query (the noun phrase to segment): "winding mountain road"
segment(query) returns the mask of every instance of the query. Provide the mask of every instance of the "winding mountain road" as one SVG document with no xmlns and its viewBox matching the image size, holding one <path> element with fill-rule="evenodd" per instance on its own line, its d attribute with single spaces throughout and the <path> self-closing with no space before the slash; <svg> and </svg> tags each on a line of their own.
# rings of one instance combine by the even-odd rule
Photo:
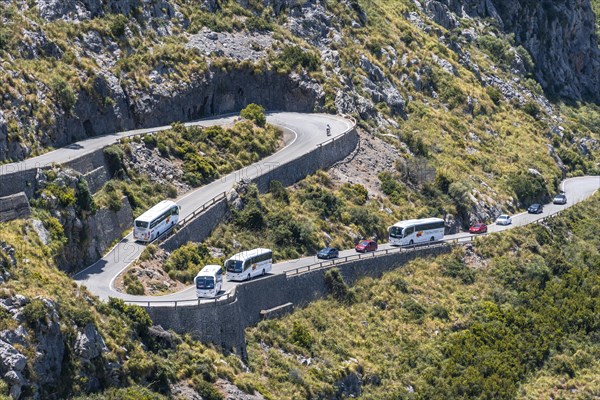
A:
<svg viewBox="0 0 600 400">
<path fill-rule="evenodd" d="M 241 179 L 249 179 L 261 175 L 274 167 L 288 162 L 314 150 L 317 145 L 328 139 L 339 137 L 353 127 L 353 122 L 338 116 L 319 114 L 305 114 L 282 112 L 267 114 L 267 122 L 284 129 L 288 133 L 286 146 L 274 154 L 241 170 L 232 173 L 184 195 L 175 201 L 181 206 L 180 218 L 182 219 L 193 213 L 200 206 L 218 195 L 231 189 Z M 157 299 L 166 300 L 180 300 L 182 295 L 188 296 L 187 292 L 156 297 L 152 296 L 136 296 L 120 293 L 114 290 L 113 285 L 114 279 L 130 264 L 137 259 L 147 245 L 135 242 L 131 233 L 106 254 L 102 259 L 74 276 L 75 281 L 81 285 L 85 286 L 93 293 L 103 299 L 110 297 L 118 297 L 128 301 Z M 194 123 L 202 126 L 231 123 L 236 117 L 232 117 L 207 120 Z M 331 137 L 326 136 L 326 127 L 329 123 L 331 127 Z M 93 146 L 100 145 L 94 141 Z"/>
<path fill-rule="evenodd" d="M 333 138 L 340 136 L 352 127 L 352 122 L 339 116 L 282 112 L 276 112 L 267 114 L 267 121 L 286 130 L 285 147 L 269 157 L 193 191 L 176 200 L 181 206 L 181 219 L 192 214 L 198 207 L 220 194 L 229 190 L 241 179 L 249 179 L 262 174 L 272 168 L 297 158 L 311 151 L 319 144 L 329 138 L 325 136 L 325 129 L 327 124 L 331 125 Z M 160 296 L 135 296 L 117 292 L 113 287 L 113 281 L 131 262 L 135 261 L 144 249 L 146 245 L 134 242 L 131 232 L 99 261 L 75 275 L 74 279 L 79 284 L 85 286 L 94 294 L 103 299 L 117 297 L 129 302 L 152 303 L 164 305 L 198 300 L 193 285 L 176 293 Z M 22 162 L 0 166 L 0 175 L 37 167 L 43 167 L 53 163 L 62 164 L 112 144 L 121 138 L 166 130 L 171 126 L 134 130 L 88 139 Z M 561 184 L 568 199 L 567 205 L 546 205 L 542 214 L 535 215 L 524 213 L 513 216 L 513 225 L 507 226 L 488 225 L 489 233 L 497 232 L 528 224 L 557 212 L 589 197 L 600 188 L 600 176 L 589 176 L 568 179 Z M 271 274 L 281 274 L 319 262 L 316 257 L 312 256 L 274 264 Z M 238 117 L 231 116 L 206 119 L 185 124 L 187 125 L 211 126 L 231 123 Z M 463 239 L 473 235 L 464 232 L 458 234 L 445 236 L 445 239 Z M 230 293 L 238 283 L 224 281 L 224 293 Z M 340 251 L 340 258 L 355 255 L 355 250 Z M 392 247 L 388 244 L 383 244 L 378 248 L 386 250 Z"/>
<path fill-rule="evenodd" d="M 568 199 L 567 205 L 559 205 L 549 204 L 544 206 L 544 212 L 540 214 L 529 214 L 525 212 L 512 216 L 512 225 L 504 226 L 494 224 L 488 225 L 488 233 L 494 233 L 526 225 L 565 209 L 589 197 L 600 188 L 600 176 L 585 176 L 565 180 L 562 184 L 562 188 Z M 162 296 L 132 296 L 113 293 L 113 297 L 119 297 L 131 302 L 136 302 L 148 304 L 148 302 L 163 306 L 175 303 L 196 302 L 197 300 L 194 285 L 176 293 Z M 314 255 L 293 260 L 284 261 L 273 265 L 272 272 L 265 277 L 259 277 L 254 279 L 264 279 L 273 274 L 281 274 L 321 262 Z M 478 236 L 465 232 L 451 235 L 445 235 L 444 240 L 462 239 L 472 236 Z M 233 282 L 225 281 L 223 285 L 223 294 L 229 293 L 241 282 Z M 354 249 L 340 251 L 339 258 L 356 255 Z M 379 245 L 379 250 L 391 249 L 396 247 L 387 244 Z M 201 300 L 205 302 L 210 302 L 215 300 Z"/>
</svg>

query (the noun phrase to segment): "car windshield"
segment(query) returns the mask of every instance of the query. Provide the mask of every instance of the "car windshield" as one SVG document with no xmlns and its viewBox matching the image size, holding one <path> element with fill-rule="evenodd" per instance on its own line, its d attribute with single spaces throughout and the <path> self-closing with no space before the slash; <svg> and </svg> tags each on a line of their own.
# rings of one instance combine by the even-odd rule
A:
<svg viewBox="0 0 600 400">
<path fill-rule="evenodd" d="M 239 273 L 243 271 L 243 262 L 238 260 L 228 260 L 225 265 L 226 269 L 228 272 L 232 272 Z"/>
<path fill-rule="evenodd" d="M 510 218 L 506 215 L 502 215 L 497 219 L 502 220 L 504 220 Z"/>
<path fill-rule="evenodd" d="M 197 277 L 196 280 L 196 285 L 197 289 L 214 289 L 215 287 L 215 283 L 213 277 Z"/>
<path fill-rule="evenodd" d="M 541 206 L 538 204 L 532 204 L 531 207 L 534 208 L 538 208 Z"/>
<path fill-rule="evenodd" d="M 370 242 L 368 241 L 362 241 L 358 243 L 360 244 L 358 245 L 364 246 L 368 246 Z"/>
<path fill-rule="evenodd" d="M 144 228 L 144 229 L 148 227 L 148 222 L 142 221 L 135 221 L 135 226 L 138 228 Z"/>
<path fill-rule="evenodd" d="M 554 198 L 558 199 L 562 199 L 565 198 L 565 195 L 561 194 L 558 195 Z"/>
</svg>

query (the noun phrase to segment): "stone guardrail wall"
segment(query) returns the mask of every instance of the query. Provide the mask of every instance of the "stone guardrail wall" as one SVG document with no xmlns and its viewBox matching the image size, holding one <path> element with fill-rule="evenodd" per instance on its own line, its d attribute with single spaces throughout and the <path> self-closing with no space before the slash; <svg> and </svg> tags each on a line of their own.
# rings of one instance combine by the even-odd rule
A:
<svg viewBox="0 0 600 400">
<path fill-rule="evenodd" d="M 24 192 L 30 199 L 37 189 L 37 182 L 36 178 L 38 169 L 46 169 L 51 167 L 51 165 L 43 165 L 36 163 L 32 163 L 25 160 L 16 166 L 12 165 L 0 165 L 0 171 L 4 173 L 0 178 L 0 197 L 6 196 L 20 192 Z M 84 175 L 96 170 L 106 168 L 103 149 L 98 149 L 86 155 L 69 160 L 61 165 L 67 166 Z"/>
<path fill-rule="evenodd" d="M 296 307 L 302 307 L 317 299 L 325 297 L 327 293 L 324 276 L 331 266 L 320 269 L 292 276 L 281 274 L 244 283 L 236 287 L 235 293 L 224 302 L 206 303 L 173 307 L 172 304 L 161 306 L 153 305 L 145 308 L 155 324 L 179 333 L 189 333 L 196 339 L 220 346 L 227 351 L 232 351 L 243 357 L 246 357 L 244 330 L 260 321 L 262 310 L 274 308 L 291 302 Z M 355 260 L 337 266 L 348 285 L 352 285 L 359 279 L 366 276 L 379 277 L 385 272 L 395 269 L 418 257 L 436 256 L 450 251 L 451 247 L 445 244 L 438 244 L 412 250 L 393 252 L 375 257 L 368 257 Z M 291 311 L 291 306 L 285 309 Z"/>
</svg>

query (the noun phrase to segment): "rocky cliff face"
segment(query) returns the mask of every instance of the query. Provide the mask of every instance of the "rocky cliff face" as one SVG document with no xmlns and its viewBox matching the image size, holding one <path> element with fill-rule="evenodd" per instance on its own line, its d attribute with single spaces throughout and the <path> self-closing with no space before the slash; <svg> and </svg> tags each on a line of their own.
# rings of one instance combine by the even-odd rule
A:
<svg viewBox="0 0 600 400">
<path fill-rule="evenodd" d="M 252 63 L 268 60 L 268 51 L 278 52 L 288 40 L 276 44 L 272 32 L 237 33 L 245 41 L 226 41 L 236 33 L 216 32 L 206 27 L 194 35 L 198 28 L 189 28 L 194 22 L 186 3 L 176 0 L 114 0 L 103 2 L 96 0 L 37 0 L 20 6 L 40 15 L 41 21 L 34 22 L 23 13 L 19 41 L 11 50 L 8 63 L 0 67 L 0 75 L 17 84 L 5 95 L 3 108 L 0 112 L 0 160 L 27 158 L 38 149 L 49 146 L 59 147 L 86 137 L 123 130 L 165 124 L 177 120 L 184 121 L 216 114 L 238 111 L 252 101 L 269 109 L 304 111 L 328 109 L 359 114 L 362 118 L 382 121 L 377 104 L 387 104 L 392 117 L 406 118 L 406 92 L 377 65 L 363 55 L 354 64 L 365 73 L 356 77 L 346 76 L 340 56 L 345 26 L 335 24 L 335 17 L 325 4 L 268 0 L 256 5 L 240 0 L 243 7 L 261 9 L 272 6 L 274 16 L 287 12 L 285 27 L 293 35 L 320 49 L 322 61 L 329 64 L 322 71 L 325 81 L 331 78 L 339 79 L 339 89 L 327 106 L 323 86 L 307 75 L 284 72 L 276 72 L 276 68 L 256 68 Z M 525 46 L 535 62 L 535 76 L 548 93 L 576 100 L 583 99 L 600 101 L 600 53 L 594 33 L 594 16 L 588 0 L 531 2 L 523 0 L 420 0 L 416 4 L 435 21 L 451 30 L 459 27 L 459 18 L 492 18 L 503 31 L 515 33 L 515 43 Z M 132 70 L 141 65 L 123 66 L 123 57 L 139 52 L 133 46 L 149 37 L 154 38 L 140 48 L 160 47 L 165 37 L 178 37 L 174 42 L 185 43 L 185 52 L 198 54 L 197 61 L 207 65 L 182 77 L 177 72 L 186 61 L 177 53 L 172 59 L 139 61 L 151 67 L 143 75 Z M 81 84 L 71 98 L 61 99 L 61 86 L 40 83 L 10 63 L 20 58 L 31 60 L 46 56 L 72 68 L 69 83 L 78 80 Z M 64 22 L 87 26 L 65 41 L 48 31 L 46 26 Z M 352 29 L 359 29 L 367 23 L 369 15 L 356 4 L 348 4 Z M 389 68 L 397 67 L 400 55 L 390 45 L 382 49 L 389 61 Z M 198 9 L 207 14 L 218 12 L 224 5 L 206 0 Z M 37 105 L 29 100 L 32 94 L 44 105 Z M 106 21 L 108 28 L 94 22 L 99 20 Z M 214 63 L 216 56 L 229 61 Z M 17 90 L 23 84 L 27 89 Z"/>
<path fill-rule="evenodd" d="M 458 20 L 463 17 L 476 18 L 493 18 L 505 33 L 514 33 L 516 43 L 527 49 L 535 62 L 535 74 L 536 78 L 549 95 L 574 100 L 600 101 L 600 51 L 595 33 L 595 17 L 589 0 L 568 1 L 564 0 L 553 1 L 497 0 L 427 0 L 422 2 L 424 9 L 438 23 L 448 29 L 458 28 Z"/>
</svg>

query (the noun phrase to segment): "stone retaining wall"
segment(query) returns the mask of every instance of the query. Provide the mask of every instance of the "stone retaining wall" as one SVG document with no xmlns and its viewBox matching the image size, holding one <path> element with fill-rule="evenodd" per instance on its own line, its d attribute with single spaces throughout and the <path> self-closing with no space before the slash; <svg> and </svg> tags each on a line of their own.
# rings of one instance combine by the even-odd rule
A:
<svg viewBox="0 0 600 400">
<path fill-rule="evenodd" d="M 257 324 L 261 319 L 261 311 L 292 303 L 294 307 L 288 306 L 283 309 L 290 311 L 294 308 L 304 306 L 317 299 L 325 297 L 327 293 L 324 276 L 327 269 L 323 268 L 294 276 L 276 275 L 242 284 L 236 287 L 234 300 L 226 303 L 215 303 L 187 306 L 167 307 L 145 307 L 155 324 L 179 333 L 188 333 L 199 340 L 221 346 L 227 351 L 232 351 L 245 357 L 245 347 L 244 330 L 248 327 Z M 448 253 L 451 248 L 445 244 L 429 248 L 424 248 L 411 251 L 395 252 L 377 257 L 354 260 L 338 266 L 346 282 L 351 286 L 359 279 L 366 276 L 379 277 L 384 273 L 402 266 L 413 259 Z"/>
<path fill-rule="evenodd" d="M 16 219 L 21 219 L 28 218 L 31 214 L 30 204 L 26 195 L 24 192 L 15 194 L 4 197 L 0 197 L 0 222 L 7 222 Z"/>
</svg>

